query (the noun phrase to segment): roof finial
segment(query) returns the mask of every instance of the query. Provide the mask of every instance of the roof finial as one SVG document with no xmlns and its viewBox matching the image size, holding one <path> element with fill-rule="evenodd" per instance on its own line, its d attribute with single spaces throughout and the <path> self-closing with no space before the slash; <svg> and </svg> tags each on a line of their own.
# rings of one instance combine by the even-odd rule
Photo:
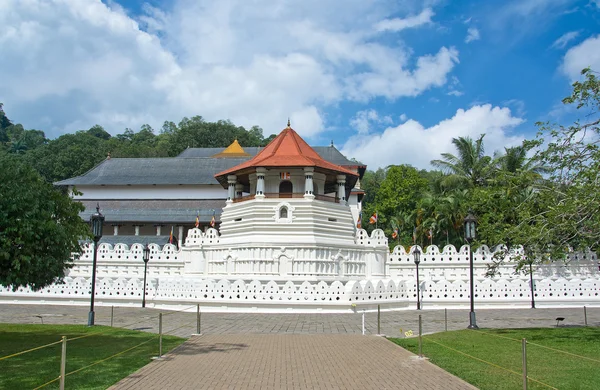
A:
<svg viewBox="0 0 600 390">
<path fill-rule="evenodd" d="M 107 160 L 110 160 L 111 158 L 111 152 L 109 152 L 111 151 L 107 152 Z"/>
<path fill-rule="evenodd" d="M 334 142 L 332 139 L 331 142 L 330 146 L 333 147 L 334 147 Z"/>
<path fill-rule="evenodd" d="M 288 116 L 287 127 L 288 128 L 290 128 L 291 124 L 290 122 L 290 118 Z"/>
</svg>

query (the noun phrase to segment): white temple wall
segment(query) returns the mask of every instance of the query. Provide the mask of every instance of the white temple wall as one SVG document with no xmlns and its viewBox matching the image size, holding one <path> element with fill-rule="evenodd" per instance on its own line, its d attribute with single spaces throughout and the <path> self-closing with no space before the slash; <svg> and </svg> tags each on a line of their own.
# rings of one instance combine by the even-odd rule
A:
<svg viewBox="0 0 600 390">
<path fill-rule="evenodd" d="M 221 246 L 218 232 L 211 228 L 205 233 L 192 228 L 181 251 L 169 243 L 163 247 L 151 244 L 151 258 L 148 264 L 147 305 L 181 305 L 197 303 L 210 310 L 257 311 L 351 311 L 353 302 L 359 307 L 376 308 L 377 304 L 392 308 L 414 307 L 416 300 L 415 267 L 412 254 L 398 246 L 389 256 L 382 245 L 388 242 L 381 230 L 377 230 L 369 237 L 364 230 L 357 231 L 356 246 L 324 247 L 296 246 Z M 536 267 L 534 274 L 536 307 L 564 306 L 600 306 L 600 274 L 595 253 L 573 254 L 566 263 L 556 262 Z M 430 246 L 423 251 L 419 268 L 422 308 L 449 307 L 467 307 L 469 302 L 469 254 L 467 245 L 457 249 L 448 245 L 441 250 Z M 144 265 L 142 258 L 143 245 L 101 244 L 98 249 L 97 288 L 97 304 L 140 305 Z M 528 275 L 514 275 L 512 265 L 501 266 L 499 276 L 490 279 L 484 276 L 494 251 L 482 246 L 474 253 L 475 299 L 477 307 L 530 307 L 531 289 Z M 27 288 L 19 288 L 17 292 L 0 287 L 0 301 L 89 304 L 91 270 L 93 254 L 92 245 L 88 244 L 62 284 L 55 284 L 35 293 Z"/>
<path fill-rule="evenodd" d="M 267 243 L 290 244 L 313 243 L 336 245 L 352 245 L 355 240 L 355 229 L 350 208 L 342 204 L 301 198 L 266 198 L 262 200 L 248 200 L 226 206 L 221 217 L 221 230 L 223 234 L 220 240 L 222 244 L 234 244 L 241 241 L 251 244 Z M 281 207 L 288 207 L 288 217 L 282 219 L 279 212 Z"/>
<path fill-rule="evenodd" d="M 80 195 L 75 195 L 74 199 L 79 200 L 94 199 L 92 200 L 112 199 L 118 199 L 122 200 L 127 199 L 148 199 L 152 200 L 159 199 L 227 199 L 227 191 L 218 183 L 213 185 L 159 185 L 155 186 L 149 185 L 128 185 L 116 186 L 112 185 L 100 186 L 97 185 L 93 186 L 77 186 L 77 190 L 83 193 Z"/>
</svg>

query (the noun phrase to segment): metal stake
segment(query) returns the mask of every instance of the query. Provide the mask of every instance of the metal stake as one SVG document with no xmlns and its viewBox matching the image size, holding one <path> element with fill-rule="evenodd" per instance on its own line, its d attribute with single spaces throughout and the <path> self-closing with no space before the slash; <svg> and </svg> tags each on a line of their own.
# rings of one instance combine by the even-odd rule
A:
<svg viewBox="0 0 600 390">
<path fill-rule="evenodd" d="M 422 352 L 422 317 L 423 316 L 419 315 L 419 358 L 421 358 L 423 357 Z"/>
<path fill-rule="evenodd" d="M 200 335 L 201 333 L 201 317 L 200 306 L 201 305 L 197 304 L 197 334 Z"/>
<path fill-rule="evenodd" d="M 380 321 L 381 315 L 380 310 L 380 306 L 378 303 L 377 311 L 378 309 L 377 316 L 377 334 L 379 335 L 381 334 L 380 329 Z"/>
<path fill-rule="evenodd" d="M 60 376 L 60 382 L 59 386 L 60 390 L 64 390 L 65 388 L 65 384 L 66 362 L 66 354 L 67 342 L 67 338 L 66 336 L 62 336 L 62 351 L 61 355 Z"/>
<path fill-rule="evenodd" d="M 587 317 L 587 310 L 585 305 L 584 308 L 584 323 L 586 327 L 588 326 Z"/>
<path fill-rule="evenodd" d="M 365 311 L 363 308 L 362 317 L 362 335 L 365 335 Z"/>
<path fill-rule="evenodd" d="M 110 326 L 113 327 L 114 315 L 114 306 L 111 306 L 111 317 Z"/>
<path fill-rule="evenodd" d="M 527 342 L 525 338 L 523 338 L 522 341 L 522 351 L 523 371 L 523 390 L 527 390 L 528 385 L 527 380 L 527 357 L 526 346 Z"/>
<path fill-rule="evenodd" d="M 448 329 L 447 313 L 447 308 L 444 309 L 445 317 L 445 330 L 447 333 Z"/>
<path fill-rule="evenodd" d="M 159 353 L 158 358 L 162 357 L 162 313 L 159 313 Z"/>
</svg>

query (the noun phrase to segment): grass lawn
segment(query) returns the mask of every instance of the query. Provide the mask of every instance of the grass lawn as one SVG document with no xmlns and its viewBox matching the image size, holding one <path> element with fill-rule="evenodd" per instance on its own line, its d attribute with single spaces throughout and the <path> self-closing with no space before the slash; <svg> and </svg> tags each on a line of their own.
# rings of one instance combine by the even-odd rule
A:
<svg viewBox="0 0 600 390">
<path fill-rule="evenodd" d="M 158 335 L 144 332 L 99 326 L 90 327 L 77 325 L 36 325 L 0 324 L 0 358 L 28 349 L 58 341 L 65 335 L 69 339 L 89 335 L 90 336 L 67 342 L 66 389 L 105 389 L 150 362 L 152 357 L 158 355 Z M 62 345 L 60 343 L 52 346 L 0 361 L 0 389 L 34 389 L 58 377 L 60 373 L 60 358 Z M 181 344 L 185 339 L 172 336 L 163 336 L 163 354 Z M 148 342 L 136 348 L 70 375 L 69 373 L 133 347 L 146 341 Z M 45 389 L 58 388 L 59 380 L 43 388 Z"/>
<path fill-rule="evenodd" d="M 423 353 L 433 363 L 481 389 L 522 389 L 522 354 L 521 339 L 526 338 L 528 342 L 527 349 L 528 384 L 530 389 L 600 389 L 600 328 L 581 328 L 540 328 L 518 329 L 482 329 L 478 331 L 466 330 L 447 332 L 423 336 Z M 418 338 L 390 339 L 392 341 L 414 353 L 418 353 Z M 493 364 L 491 365 L 464 355 L 464 353 Z M 495 366 L 503 367 L 514 372 L 512 373 Z M 562 353 L 556 350 L 566 351 L 571 354 Z M 573 356 L 579 355 L 590 359 Z M 557 349 L 552 350 L 541 346 Z"/>
</svg>

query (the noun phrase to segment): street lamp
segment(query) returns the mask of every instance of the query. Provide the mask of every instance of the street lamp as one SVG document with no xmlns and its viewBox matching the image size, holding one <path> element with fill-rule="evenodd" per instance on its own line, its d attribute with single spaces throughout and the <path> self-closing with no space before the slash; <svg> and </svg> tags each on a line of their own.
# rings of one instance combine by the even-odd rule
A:
<svg viewBox="0 0 600 390">
<path fill-rule="evenodd" d="M 470 320 L 469 324 L 468 329 L 479 329 L 476 323 L 476 317 L 474 309 L 474 287 L 473 254 L 471 245 L 476 236 L 476 223 L 477 221 L 470 209 L 468 215 L 464 218 L 465 238 L 469 244 L 470 268 L 470 314 L 469 318 Z"/>
<path fill-rule="evenodd" d="M 415 247 L 414 251 L 413 252 L 414 262 L 416 266 L 416 273 L 417 293 L 417 310 L 421 310 L 420 297 L 419 275 L 419 268 L 421 252 L 418 247 Z"/>
<path fill-rule="evenodd" d="M 144 271 L 143 291 L 143 295 L 142 306 L 144 309 L 146 305 L 146 282 L 147 266 L 150 256 L 150 249 L 148 245 L 149 244 L 146 244 L 143 250 Z"/>
<path fill-rule="evenodd" d="M 103 226 L 105 218 L 100 212 L 99 203 L 97 203 L 96 212 L 90 217 L 90 221 L 93 237 L 94 245 L 94 249 L 92 271 L 91 294 L 91 298 L 90 311 L 88 317 L 88 326 L 94 326 L 94 316 L 95 318 L 94 308 L 95 288 L 96 272 L 97 256 L 98 242 L 102 236 Z"/>
</svg>

